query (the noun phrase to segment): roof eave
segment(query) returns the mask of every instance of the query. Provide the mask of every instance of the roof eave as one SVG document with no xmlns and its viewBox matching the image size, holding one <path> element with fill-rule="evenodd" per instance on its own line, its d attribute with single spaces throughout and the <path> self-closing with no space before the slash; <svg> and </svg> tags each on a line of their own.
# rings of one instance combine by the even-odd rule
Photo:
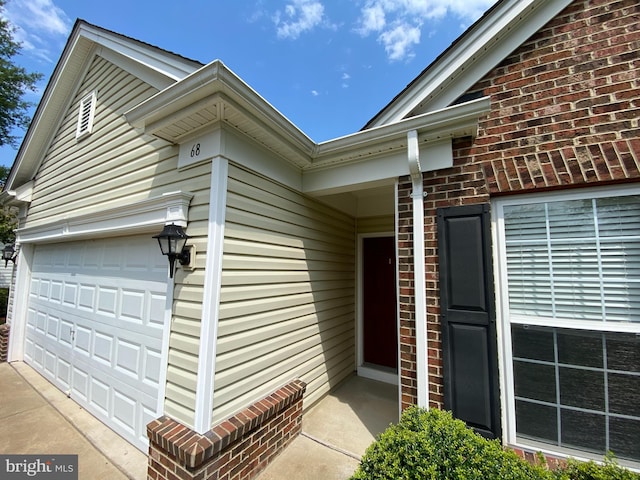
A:
<svg viewBox="0 0 640 480">
<path fill-rule="evenodd" d="M 312 168 L 317 168 L 336 163 L 344 163 L 347 157 L 355 159 L 364 157 L 378 155 L 384 152 L 406 147 L 407 141 L 407 133 L 413 130 L 417 131 L 421 143 L 432 142 L 452 138 L 457 138 L 466 136 L 476 137 L 479 118 L 490 110 L 490 97 L 483 97 L 472 101 L 415 116 L 393 123 L 365 130 L 319 144 L 316 151 Z"/>
<path fill-rule="evenodd" d="M 422 110 L 439 109 L 451 104 L 457 98 L 463 94 L 522 43 L 567 6 L 573 0 L 505 0 L 498 3 L 470 28 L 387 105 L 362 128 L 366 129 L 397 121 L 412 114 L 418 107 Z"/>
<path fill-rule="evenodd" d="M 234 73 L 221 60 L 215 60 L 182 80 L 162 91 L 125 113 L 125 117 L 130 124 L 148 134 L 155 134 L 167 126 L 194 112 L 210 99 L 220 95 L 233 107 L 245 114 L 250 115 L 266 123 L 278 133 L 278 137 L 288 142 L 305 155 L 311 156 L 315 143 L 288 119 Z M 164 138 L 175 143 L 180 143 L 181 138 Z"/>
<path fill-rule="evenodd" d="M 199 63 L 167 52 L 163 54 L 161 49 L 134 40 L 90 24 L 82 20 L 77 20 L 38 105 L 19 149 L 3 190 L 14 189 L 32 179 L 45 154 L 52 137 L 77 85 L 78 78 L 85 67 L 87 61 L 95 52 L 97 46 L 114 49 L 128 58 L 134 59 L 149 68 L 160 71 L 174 82 L 176 77 L 188 75 Z M 155 63 L 150 60 L 153 56 L 146 52 L 153 49 L 157 59 Z"/>
</svg>

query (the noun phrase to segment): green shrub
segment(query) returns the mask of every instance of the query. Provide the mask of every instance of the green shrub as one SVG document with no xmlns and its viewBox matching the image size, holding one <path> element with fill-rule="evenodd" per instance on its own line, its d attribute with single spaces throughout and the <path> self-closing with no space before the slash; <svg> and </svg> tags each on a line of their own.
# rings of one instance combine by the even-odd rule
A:
<svg viewBox="0 0 640 480">
<path fill-rule="evenodd" d="M 566 467 L 553 471 L 549 470 L 543 460 L 539 465 L 533 465 L 517 456 L 513 451 L 503 449 L 498 440 L 488 440 L 475 433 L 461 421 L 454 419 L 449 412 L 433 409 L 428 411 L 413 406 L 404 412 L 398 424 L 390 426 L 367 450 L 351 480 L 544 480 L 640 480 L 640 475 L 620 467 L 610 455 L 602 466 L 592 462 L 580 462 L 569 460 Z"/>
<path fill-rule="evenodd" d="M 375 480 L 379 479 L 400 480 L 471 480 L 475 479 L 482 480 L 500 479 L 509 480 L 553 479 L 554 475 L 543 467 L 531 465 L 518 457 L 514 452 L 504 450 L 497 440 L 490 441 L 473 432 L 462 421 L 454 419 L 449 412 L 433 409 L 427 411 L 413 406 L 404 412 L 399 423 L 388 428 L 367 450 L 352 480 Z"/>
<path fill-rule="evenodd" d="M 592 461 L 586 462 L 580 462 L 573 459 L 569 459 L 565 468 L 558 472 L 558 480 L 640 480 L 640 474 L 634 473 L 620 466 L 615 460 L 614 455 L 610 454 L 605 457 L 603 465 Z"/>
</svg>

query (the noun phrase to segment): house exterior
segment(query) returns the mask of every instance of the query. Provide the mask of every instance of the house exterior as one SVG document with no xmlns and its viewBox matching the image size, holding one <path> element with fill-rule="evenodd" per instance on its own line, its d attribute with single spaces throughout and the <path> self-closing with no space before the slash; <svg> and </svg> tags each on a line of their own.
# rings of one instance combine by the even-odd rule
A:
<svg viewBox="0 0 640 480">
<path fill-rule="evenodd" d="M 18 259 L 11 301 L 9 360 L 24 360 L 141 450 L 150 447 L 150 478 L 193 478 L 214 473 L 221 478 L 250 478 L 299 430 L 302 411 L 354 373 L 397 384 L 401 409 L 413 404 L 448 409 L 483 434 L 522 452 L 542 451 L 552 457 L 600 458 L 608 449 L 633 466 L 640 466 L 640 315 L 640 205 L 639 52 L 638 7 L 633 0 L 501 0 L 359 132 L 317 145 L 218 60 L 205 65 L 78 20 L 21 148 L 2 195 L 3 202 L 21 207 Z M 166 262 L 152 237 L 170 222 L 186 228 L 191 261 L 168 279 Z"/>
</svg>

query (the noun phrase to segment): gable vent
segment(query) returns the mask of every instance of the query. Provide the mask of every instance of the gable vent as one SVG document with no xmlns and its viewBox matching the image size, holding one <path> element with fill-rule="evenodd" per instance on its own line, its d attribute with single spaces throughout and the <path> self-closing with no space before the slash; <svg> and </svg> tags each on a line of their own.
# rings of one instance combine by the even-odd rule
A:
<svg viewBox="0 0 640 480">
<path fill-rule="evenodd" d="M 89 135 L 92 131 L 96 100 L 96 92 L 94 91 L 83 98 L 80 102 L 76 135 L 76 139 L 80 139 Z"/>
</svg>

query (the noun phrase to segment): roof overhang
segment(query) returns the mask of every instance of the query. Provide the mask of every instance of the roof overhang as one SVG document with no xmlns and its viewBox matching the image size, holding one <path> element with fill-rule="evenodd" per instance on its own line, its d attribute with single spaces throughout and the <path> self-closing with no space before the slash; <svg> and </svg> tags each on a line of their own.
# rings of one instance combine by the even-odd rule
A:
<svg viewBox="0 0 640 480">
<path fill-rule="evenodd" d="M 4 188 L 6 190 L 12 190 L 32 180 L 77 90 L 91 59 L 96 55 L 100 55 L 130 71 L 132 70 L 147 82 L 159 89 L 163 89 L 181 79 L 202 65 L 199 63 L 127 37 L 78 20 L 75 24 L 61 56 L 52 74 L 20 147 Z"/>
<path fill-rule="evenodd" d="M 408 172 L 406 156 L 407 132 L 415 130 L 421 143 L 436 142 L 457 137 L 476 136 L 479 117 L 489 110 L 489 98 L 483 98 L 414 117 L 321 143 L 315 143 L 283 115 L 246 84 L 220 61 L 216 60 L 125 113 L 125 117 L 130 124 L 146 133 L 176 144 L 182 144 L 211 130 L 225 126 L 240 132 L 277 155 L 282 161 L 297 167 L 306 178 L 314 172 L 352 165 L 357 170 L 367 168 L 363 162 L 373 159 L 387 165 L 400 155 L 402 167 L 390 169 L 382 168 L 378 176 L 390 175 L 396 177 Z"/>
<path fill-rule="evenodd" d="M 531 36 L 570 4 L 572 0 L 502 0 L 495 5 L 448 48 L 371 120 L 365 125 L 365 129 L 391 123 L 410 116 L 443 108 L 454 102 Z"/>
</svg>

